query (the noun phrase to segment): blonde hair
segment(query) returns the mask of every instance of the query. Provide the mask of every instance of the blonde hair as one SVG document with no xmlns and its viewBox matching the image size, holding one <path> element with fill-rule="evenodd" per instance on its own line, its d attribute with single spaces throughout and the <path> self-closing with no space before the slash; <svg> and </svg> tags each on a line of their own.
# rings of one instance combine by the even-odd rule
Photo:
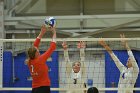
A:
<svg viewBox="0 0 140 93">
<path fill-rule="evenodd" d="M 75 61 L 77 62 L 73 62 L 72 65 L 73 66 L 76 64 L 74 63 L 79 63 L 81 67 L 81 62 L 79 61 Z"/>
</svg>

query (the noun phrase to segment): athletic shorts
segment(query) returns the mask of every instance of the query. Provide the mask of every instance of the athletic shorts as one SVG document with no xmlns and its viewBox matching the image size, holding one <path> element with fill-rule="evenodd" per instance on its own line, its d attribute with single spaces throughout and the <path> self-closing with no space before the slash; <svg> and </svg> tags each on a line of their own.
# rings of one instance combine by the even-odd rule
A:
<svg viewBox="0 0 140 93">
<path fill-rule="evenodd" d="M 32 93 L 50 93 L 50 86 L 40 86 L 42 87 L 34 88 L 32 89 Z"/>
</svg>

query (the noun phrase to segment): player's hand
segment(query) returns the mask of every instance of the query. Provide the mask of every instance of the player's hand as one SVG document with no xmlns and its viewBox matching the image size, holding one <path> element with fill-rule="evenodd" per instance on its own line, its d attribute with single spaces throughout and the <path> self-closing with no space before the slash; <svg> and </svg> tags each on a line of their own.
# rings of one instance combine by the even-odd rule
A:
<svg viewBox="0 0 140 93">
<path fill-rule="evenodd" d="M 127 45 L 127 41 L 125 39 L 125 35 L 124 34 L 120 34 L 120 36 L 122 39 L 121 40 L 122 44 L 127 50 L 131 50 L 128 44 Z"/>
<path fill-rule="evenodd" d="M 52 27 L 51 29 L 54 34 L 56 31 L 56 27 Z"/>
<path fill-rule="evenodd" d="M 85 47 L 85 42 L 84 41 L 80 41 L 77 45 L 77 48 L 85 48 L 86 46 Z"/>
<path fill-rule="evenodd" d="M 41 39 L 43 35 L 44 35 L 47 30 L 45 26 L 46 25 L 42 25 L 40 33 L 37 38 L 40 38 Z"/>
<path fill-rule="evenodd" d="M 41 34 L 44 34 L 47 30 L 45 25 L 42 25 L 41 30 Z"/>
<path fill-rule="evenodd" d="M 62 44 L 62 46 L 64 50 L 67 49 L 68 46 L 65 40 Z"/>
<path fill-rule="evenodd" d="M 100 38 L 99 42 L 102 46 L 106 46 L 107 45 L 105 41 L 101 38 Z"/>
<path fill-rule="evenodd" d="M 122 37 L 121 41 L 124 46 L 126 44 L 126 40 L 125 39 L 124 40 L 125 36 L 124 34 L 120 34 L 121 39 Z"/>
<path fill-rule="evenodd" d="M 48 30 L 53 32 L 51 33 L 56 33 L 56 27 L 53 27 L 52 26 L 48 27 Z"/>
</svg>

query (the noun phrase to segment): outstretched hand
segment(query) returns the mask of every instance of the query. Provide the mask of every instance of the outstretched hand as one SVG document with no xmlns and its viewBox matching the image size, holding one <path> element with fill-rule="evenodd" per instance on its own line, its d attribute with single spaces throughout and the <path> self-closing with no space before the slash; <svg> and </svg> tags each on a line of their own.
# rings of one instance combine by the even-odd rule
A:
<svg viewBox="0 0 140 93">
<path fill-rule="evenodd" d="M 101 38 L 99 41 L 99 42 L 102 46 L 106 46 L 107 45 L 105 41 Z"/>
<path fill-rule="evenodd" d="M 41 30 L 41 34 L 47 33 L 46 32 L 47 30 L 45 25 L 42 25 Z"/>
<path fill-rule="evenodd" d="M 49 30 L 52 31 L 54 34 L 56 31 L 56 27 L 51 27 L 50 25 Z"/>
<path fill-rule="evenodd" d="M 125 39 L 124 40 L 125 36 L 124 34 L 120 34 L 121 39 L 122 37 L 121 41 L 124 46 L 126 44 L 126 40 Z"/>
<path fill-rule="evenodd" d="M 45 34 L 47 30 L 45 26 L 46 25 L 42 25 L 40 33 L 38 36 L 38 38 L 40 38 L 41 39 L 44 34 Z"/>
<path fill-rule="evenodd" d="M 68 46 L 65 40 L 62 44 L 63 49 L 67 49 Z"/>
<path fill-rule="evenodd" d="M 125 41 L 125 35 L 124 34 L 120 34 L 120 37 L 123 39 L 121 41 L 123 46 L 126 47 L 127 50 L 130 50 L 129 44 L 128 46 L 126 39 Z"/>
<path fill-rule="evenodd" d="M 77 45 L 77 48 L 85 48 L 86 46 L 84 41 L 80 41 Z"/>
<path fill-rule="evenodd" d="M 105 41 L 101 38 L 99 41 L 100 44 L 110 53 L 112 53 L 112 50 L 111 49 Z"/>
</svg>

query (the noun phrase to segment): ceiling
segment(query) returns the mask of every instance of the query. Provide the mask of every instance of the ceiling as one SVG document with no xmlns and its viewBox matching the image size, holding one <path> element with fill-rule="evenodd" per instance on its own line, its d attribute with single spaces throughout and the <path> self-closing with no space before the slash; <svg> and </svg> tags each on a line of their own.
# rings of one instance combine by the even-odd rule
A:
<svg viewBox="0 0 140 93">
<path fill-rule="evenodd" d="M 124 33 L 126 37 L 140 37 L 140 0 L 4 0 L 4 18 L 5 38 L 31 38 L 35 37 L 37 33 L 39 33 L 41 25 L 44 23 L 44 19 L 47 17 L 52 16 L 56 19 L 57 23 L 57 32 L 58 38 L 75 38 L 92 37 L 99 38 L 97 37 L 110 38 L 116 38 L 120 36 L 118 35 Z"/>
</svg>

